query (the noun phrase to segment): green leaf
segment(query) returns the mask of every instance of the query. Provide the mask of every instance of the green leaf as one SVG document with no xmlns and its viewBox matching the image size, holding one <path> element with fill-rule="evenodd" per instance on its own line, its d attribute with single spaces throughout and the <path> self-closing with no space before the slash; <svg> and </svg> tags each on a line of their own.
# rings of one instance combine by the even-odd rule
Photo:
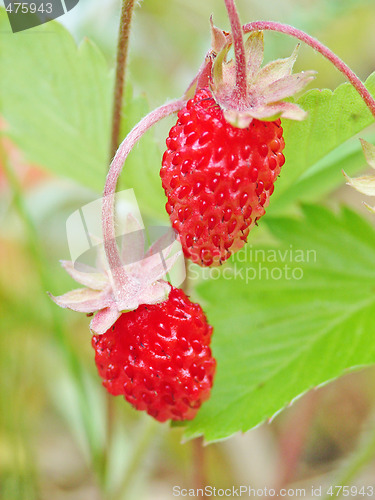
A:
<svg viewBox="0 0 375 500">
<path fill-rule="evenodd" d="M 192 438 L 203 434 L 207 442 L 223 439 L 239 431 L 247 431 L 270 418 L 303 393 L 341 375 L 345 372 L 375 362 L 375 329 L 373 321 L 375 314 L 375 230 L 361 217 L 346 208 L 337 216 L 325 208 L 314 206 L 304 206 L 302 219 L 268 217 L 267 223 L 278 241 L 277 246 L 258 248 L 248 245 L 244 251 L 233 256 L 233 262 L 222 269 L 220 279 L 215 270 L 215 280 L 204 280 L 198 288 L 207 315 L 214 327 L 213 351 L 218 363 L 217 372 L 211 399 L 203 405 L 196 418 L 188 424 L 184 437 Z"/>
<path fill-rule="evenodd" d="M 286 188 L 275 200 L 272 196 L 270 205 L 267 211 L 267 215 L 280 214 L 294 208 L 297 201 L 310 203 L 322 199 L 336 188 L 345 184 L 344 171 L 351 176 L 367 168 L 360 142 L 357 138 L 353 138 L 331 152 L 312 166 L 293 183 Z M 366 133 L 368 140 L 375 143 L 375 135 Z M 275 184 L 275 194 L 278 188 L 278 183 Z"/>
<path fill-rule="evenodd" d="M 94 44 L 87 39 L 82 42 L 79 48 L 67 30 L 57 22 L 52 22 L 33 29 L 30 33 L 13 34 L 10 30 L 5 10 L 0 9 L 0 65 L 2 69 L 0 77 L 0 112 L 10 128 L 9 132 L 11 137 L 24 153 L 28 160 L 56 173 L 70 178 L 100 192 L 103 187 L 109 159 L 109 134 L 112 80 L 104 57 Z"/>
<path fill-rule="evenodd" d="M 299 193 L 300 197 L 305 196 L 305 190 L 309 192 L 308 199 L 317 199 L 327 192 L 327 179 L 330 188 L 335 187 L 345 180 L 340 176 L 341 168 L 335 174 L 335 154 L 343 160 L 345 151 L 352 151 L 360 147 L 359 143 L 342 150 L 337 148 L 373 122 L 374 118 L 355 89 L 348 83 L 343 83 L 333 92 L 327 89 L 320 90 L 316 89 L 307 92 L 296 101 L 301 108 L 308 112 L 307 118 L 301 122 L 289 120 L 283 120 L 286 162 L 280 177 L 277 181 L 269 213 L 286 207 L 295 201 L 295 193 Z M 375 95 L 375 72 L 369 76 L 365 84 L 369 91 Z M 314 189 L 310 188 L 309 182 L 304 181 L 314 173 Z M 362 162 L 356 163 L 355 171 L 365 166 L 364 158 Z M 336 152 L 329 158 L 334 161 L 323 160 L 331 152 Z"/>
<path fill-rule="evenodd" d="M 109 151 L 112 108 L 113 74 L 100 50 L 86 38 L 78 47 L 69 32 L 56 21 L 33 29 L 30 33 L 13 34 L 10 29 L 5 10 L 0 8 L 0 114 L 9 126 L 6 132 L 23 152 L 28 160 L 58 175 L 66 177 L 98 192 L 102 192 L 110 161 Z M 121 178 L 123 188 L 133 188 L 142 211 L 159 218 L 166 217 L 164 208 L 165 200 L 159 176 L 161 155 L 151 131 L 143 138 L 130 155 Z M 121 131 L 122 138 L 150 110 L 145 96 L 134 97 L 131 85 L 127 84 Z"/>
</svg>

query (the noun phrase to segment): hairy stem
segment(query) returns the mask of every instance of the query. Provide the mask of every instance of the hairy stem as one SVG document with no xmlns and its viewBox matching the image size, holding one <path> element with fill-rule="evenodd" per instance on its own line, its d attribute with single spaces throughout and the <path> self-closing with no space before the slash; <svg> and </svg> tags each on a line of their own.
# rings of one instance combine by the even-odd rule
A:
<svg viewBox="0 0 375 500">
<path fill-rule="evenodd" d="M 237 95 L 240 100 L 246 100 L 247 92 L 246 65 L 246 61 L 242 27 L 240 21 L 234 0 L 224 0 L 231 26 L 234 47 L 236 66 L 236 87 Z"/>
<path fill-rule="evenodd" d="M 285 427 L 282 429 L 279 441 L 280 455 L 280 472 L 276 487 L 277 491 L 279 491 L 293 481 L 297 466 L 306 443 L 311 427 L 312 422 L 316 414 L 320 394 L 317 390 L 313 390 L 304 396 L 304 397 L 291 412 L 291 416 L 287 421 Z"/>
<path fill-rule="evenodd" d="M 266 30 L 280 32 L 294 37 L 302 41 L 320 53 L 336 66 L 338 70 L 343 73 L 360 95 L 375 118 L 375 101 L 360 79 L 358 77 L 337 55 L 316 39 L 310 36 L 304 32 L 292 26 L 269 21 L 256 21 L 243 26 L 243 30 L 245 33 L 253 31 L 261 31 Z"/>
<path fill-rule="evenodd" d="M 112 129 L 110 149 L 110 161 L 114 157 L 120 140 L 121 115 L 125 85 L 126 71 L 128 57 L 129 41 L 131 24 L 135 5 L 135 0 L 122 0 L 122 6 L 119 27 L 117 51 L 116 73 L 113 102 Z M 107 418 L 106 455 L 106 462 L 108 462 L 108 456 L 112 438 L 114 411 L 114 404 L 113 397 L 108 393 L 106 394 L 107 412 Z"/>
<path fill-rule="evenodd" d="M 191 444 L 193 453 L 192 452 L 193 464 L 193 483 L 196 490 L 202 489 L 204 491 L 208 483 L 207 478 L 206 455 L 206 451 L 203 444 L 203 438 L 200 437 L 193 440 Z M 204 495 L 199 498 L 205 498 L 206 496 Z"/>
<path fill-rule="evenodd" d="M 117 54 L 116 73 L 113 108 L 111 145 L 110 154 L 110 158 L 112 159 L 116 151 L 119 144 L 119 136 L 121 120 L 121 116 L 122 102 L 125 83 L 125 74 L 128 56 L 130 30 L 135 4 L 135 0 L 123 0 L 121 14 L 118 41 Z"/>
<path fill-rule="evenodd" d="M 118 149 L 111 164 L 107 177 L 103 196 L 102 215 L 102 221 L 104 245 L 107 258 L 116 285 L 120 291 L 124 284 L 131 286 L 123 270 L 121 260 L 116 243 L 115 235 L 114 212 L 114 197 L 119 176 L 120 176 L 124 163 L 128 155 L 134 146 L 147 130 L 162 119 L 182 109 L 185 104 L 186 100 L 177 100 L 158 108 L 150 113 L 145 117 L 134 127 L 121 144 Z"/>
</svg>

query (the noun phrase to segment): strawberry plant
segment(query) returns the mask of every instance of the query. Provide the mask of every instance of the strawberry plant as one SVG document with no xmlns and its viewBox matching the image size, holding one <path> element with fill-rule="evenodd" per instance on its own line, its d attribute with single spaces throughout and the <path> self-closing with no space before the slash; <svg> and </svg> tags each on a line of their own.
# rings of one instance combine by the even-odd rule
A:
<svg viewBox="0 0 375 500">
<path fill-rule="evenodd" d="M 374 318 L 375 310 L 374 279 L 375 231 L 371 220 L 348 205 L 321 204 L 323 197 L 341 186 L 349 194 L 375 195 L 373 176 L 356 176 L 366 165 L 375 166 L 373 123 L 375 112 L 375 72 L 362 82 L 347 64 L 318 40 L 292 26 L 269 21 L 257 21 L 242 25 L 234 0 L 223 0 L 231 29 L 228 33 L 207 20 L 207 41 L 211 36 L 211 45 L 182 96 L 149 112 L 146 97 L 136 95 L 127 77 L 127 59 L 130 31 L 135 1 L 123 1 L 118 44 L 116 75 L 111 71 L 101 50 L 87 38 L 78 46 L 65 27 L 54 21 L 33 29 L 33 36 L 13 36 L 3 8 L 0 16 L 1 89 L 0 114 L 5 126 L 0 130 L 30 163 L 103 196 L 98 266 L 83 269 L 73 261 L 62 261 L 62 268 L 84 288 L 67 292 L 68 283 L 62 273 L 57 280 L 47 278 L 47 266 L 57 272 L 56 259 L 47 264 L 10 166 L 6 171 L 30 236 L 30 244 L 43 288 L 58 306 L 91 316 L 87 323 L 86 345 L 91 343 L 99 378 L 80 369 L 80 349 L 71 349 L 60 312 L 50 300 L 49 304 L 56 344 L 64 357 L 64 368 L 74 380 L 77 404 L 88 452 L 102 490 L 110 498 L 127 491 L 128 483 L 112 486 L 111 458 L 102 437 L 106 417 L 91 418 L 94 398 L 97 414 L 102 416 L 104 394 L 110 409 L 113 396 L 122 395 L 132 408 L 133 419 L 141 409 L 158 423 L 170 421 L 170 427 L 182 427 L 184 441 L 203 437 L 208 444 L 254 428 L 271 419 L 302 395 L 349 372 L 375 364 Z M 146 251 L 142 226 L 133 214 L 135 207 L 127 207 L 129 225 L 134 220 L 140 237 L 127 244 L 125 233 L 121 250 L 118 240 L 115 195 L 118 187 L 132 189 L 147 224 L 171 224 L 177 241 L 166 245 L 161 238 Z M 316 74 L 314 66 L 292 73 L 301 43 L 311 47 L 342 73 L 348 81 L 333 90 L 312 88 Z M 264 63 L 264 33 L 271 30 L 299 40 L 291 56 Z M 177 287 L 169 275 L 183 258 L 186 266 L 186 280 Z M 152 134 L 151 127 L 173 116 L 164 140 Z M 181 250 L 169 257 L 173 244 L 179 243 Z M 2 146 L 2 156 L 8 162 L 7 150 Z M 108 437 L 110 451 L 116 442 Z M 18 76 L 29 75 L 27 84 Z M 369 139 L 358 141 L 357 133 Z"/>
</svg>

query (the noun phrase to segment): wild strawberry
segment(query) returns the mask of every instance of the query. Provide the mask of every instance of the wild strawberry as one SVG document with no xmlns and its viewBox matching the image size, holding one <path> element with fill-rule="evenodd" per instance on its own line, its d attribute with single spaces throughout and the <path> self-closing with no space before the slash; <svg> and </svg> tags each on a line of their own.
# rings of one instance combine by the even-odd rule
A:
<svg viewBox="0 0 375 500">
<path fill-rule="evenodd" d="M 253 120 L 248 128 L 235 128 L 225 120 L 222 109 L 216 103 L 209 89 L 202 89 L 197 92 L 193 99 L 189 100 L 185 108 L 179 113 L 177 123 L 171 130 L 167 142 L 168 149 L 164 155 L 161 173 L 163 187 L 168 198 L 167 208 L 173 227 L 177 230 L 186 257 L 199 264 L 208 266 L 220 264 L 245 244 L 250 229 L 264 213 L 274 188 L 274 183 L 285 160 L 282 151 L 284 147 L 283 131 L 279 120 L 268 122 Z"/>
<path fill-rule="evenodd" d="M 173 267 L 181 252 L 169 257 L 176 235 L 166 234 L 154 243 L 148 251 L 144 254 L 144 234 L 135 218 L 129 218 L 128 226 L 132 223 L 132 231 L 125 234 L 121 253 L 122 261 L 128 264 L 123 267 L 125 280 L 115 285 L 113 270 L 107 267 L 102 245 L 98 245 L 98 269 L 85 266 L 77 270 L 73 262 L 62 261 L 62 265 L 69 274 L 86 288 L 71 291 L 59 297 L 50 296 L 58 305 L 93 316 L 90 325 L 93 335 L 92 343 L 96 353 L 95 360 L 104 385 L 112 395 L 122 394 L 137 410 L 145 410 L 159 421 L 192 419 L 203 402 L 209 397 L 216 365 L 209 346 L 211 341 L 212 329 L 199 305 L 191 302 L 182 290 L 173 287 L 161 278 Z"/>
<path fill-rule="evenodd" d="M 124 395 L 125 399 L 138 410 L 144 410 L 159 421 L 193 419 L 201 405 L 210 395 L 216 363 L 209 347 L 212 331 L 200 306 L 191 302 L 181 289 L 172 288 L 167 300 L 159 304 L 139 306 L 136 310 L 122 314 L 113 326 L 104 335 L 93 335 L 92 344 L 95 350 L 95 359 L 99 373 L 108 392 L 114 395 Z"/>
<path fill-rule="evenodd" d="M 288 59 L 274 61 L 260 69 L 263 56 L 263 38 L 261 33 L 252 33 L 246 44 L 246 94 L 240 97 L 236 85 L 234 61 L 226 62 L 226 56 L 231 44 L 227 36 L 213 27 L 213 38 L 215 50 L 208 59 L 207 66 L 215 59 L 211 74 L 204 88 L 199 88 L 194 96 L 179 113 L 176 125 L 172 127 L 166 142 L 168 149 L 164 154 L 160 173 L 163 187 L 168 199 L 166 206 L 172 224 L 179 234 L 184 254 L 194 262 L 203 266 L 219 265 L 244 245 L 250 230 L 264 213 L 274 189 L 274 183 L 285 160 L 283 153 L 284 146 L 283 131 L 279 117 L 302 119 L 305 114 L 295 103 L 281 101 L 299 90 L 312 79 L 311 72 L 291 74 L 297 51 Z M 202 84 L 204 78 L 199 78 L 198 83 Z"/>
</svg>

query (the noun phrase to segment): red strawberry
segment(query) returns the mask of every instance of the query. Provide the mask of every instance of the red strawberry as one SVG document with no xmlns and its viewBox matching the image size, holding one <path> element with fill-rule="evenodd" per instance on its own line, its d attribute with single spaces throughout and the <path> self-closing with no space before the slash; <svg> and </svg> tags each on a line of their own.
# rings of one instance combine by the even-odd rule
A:
<svg viewBox="0 0 375 500">
<path fill-rule="evenodd" d="M 248 128 L 236 128 L 226 121 L 222 110 L 216 103 L 210 90 L 204 88 L 196 94 L 179 113 L 177 123 L 171 130 L 167 142 L 168 148 L 164 155 L 161 172 L 162 184 L 168 199 L 166 207 L 173 226 L 179 234 L 184 253 L 196 263 L 207 266 L 220 264 L 245 244 L 250 229 L 264 213 L 274 188 L 274 183 L 285 161 L 282 151 L 284 147 L 283 131 L 279 120 L 268 122 L 253 120 Z"/>
<path fill-rule="evenodd" d="M 164 236 L 154 243 L 148 251 L 144 253 L 144 234 L 137 219 L 129 215 L 120 257 L 126 262 L 131 256 L 135 261 L 123 267 L 124 274 L 116 284 L 113 267 L 107 266 L 102 246 L 98 245 L 97 268 L 81 267 L 77 270 L 74 262 L 63 261 L 62 265 L 73 278 L 86 287 L 71 291 L 57 297 L 50 296 L 58 305 L 93 316 L 89 327 L 93 333 L 92 344 L 96 352 L 95 359 L 103 384 L 112 395 L 122 395 L 137 409 L 146 411 L 159 421 L 192 419 L 203 402 L 209 398 L 216 364 L 209 347 L 213 331 L 199 305 L 191 302 L 182 290 L 175 288 L 161 278 L 173 267 L 181 252 L 169 256 L 173 246 Z M 131 233 L 133 229 L 134 236 L 130 245 L 126 235 Z M 163 260 L 159 257 L 162 252 Z"/>
<path fill-rule="evenodd" d="M 263 36 L 261 32 L 252 33 L 244 45 L 245 55 L 241 93 L 237 85 L 237 72 L 235 62 L 226 60 L 232 41 L 231 37 L 212 26 L 213 48 L 198 79 L 196 94 L 179 113 L 177 123 L 170 131 L 160 173 L 163 187 L 168 199 L 166 206 L 172 224 L 179 234 L 184 254 L 196 263 L 204 266 L 219 265 L 245 244 L 250 229 L 264 213 L 274 188 L 274 183 L 285 160 L 283 153 L 284 143 L 280 117 L 299 120 L 304 118 L 305 114 L 295 103 L 282 101 L 304 87 L 313 78 L 312 71 L 292 75 L 292 68 L 297 56 L 296 50 L 290 58 L 273 61 L 261 69 L 263 54 Z"/>
<path fill-rule="evenodd" d="M 181 289 L 172 288 L 167 300 L 161 303 L 149 305 L 140 305 L 136 310 L 122 314 L 113 326 L 104 335 L 93 335 L 92 344 L 96 352 L 95 359 L 99 373 L 103 380 L 103 384 L 112 395 L 121 395 L 138 410 L 144 410 L 159 421 L 193 419 L 203 402 L 209 398 L 216 364 L 209 347 L 212 331 L 200 306 L 191 302 Z"/>
</svg>

